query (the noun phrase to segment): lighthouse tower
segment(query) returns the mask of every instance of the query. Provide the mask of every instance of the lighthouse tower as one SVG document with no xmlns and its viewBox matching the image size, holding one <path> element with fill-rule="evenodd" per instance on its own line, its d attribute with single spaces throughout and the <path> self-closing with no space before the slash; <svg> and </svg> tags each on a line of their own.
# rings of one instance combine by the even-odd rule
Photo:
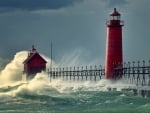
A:
<svg viewBox="0 0 150 113">
<path fill-rule="evenodd" d="M 109 16 L 110 16 L 110 17 L 106 24 L 107 26 L 107 33 L 106 48 L 105 65 L 105 78 L 108 79 L 120 78 L 123 75 L 119 74 L 121 75 L 114 74 L 114 69 L 117 68 L 121 68 L 122 66 L 123 59 L 122 46 L 122 29 L 123 23 L 120 19 L 120 14 L 116 9 L 115 7 L 113 11 Z"/>
</svg>

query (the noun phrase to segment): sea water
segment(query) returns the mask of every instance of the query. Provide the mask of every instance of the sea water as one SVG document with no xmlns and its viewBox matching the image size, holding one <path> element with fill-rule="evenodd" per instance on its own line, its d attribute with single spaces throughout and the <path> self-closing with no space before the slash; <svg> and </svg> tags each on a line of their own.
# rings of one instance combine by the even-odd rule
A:
<svg viewBox="0 0 150 113">
<path fill-rule="evenodd" d="M 80 81 L 82 80 L 74 81 L 67 81 L 59 79 L 51 80 L 51 82 L 46 73 L 40 73 L 35 76 L 36 77 L 29 81 L 21 81 L 23 67 L 22 63 L 27 56 L 28 55 L 26 51 L 23 51 L 16 53 L 14 57 L 11 62 L 6 65 L 0 72 L 0 113 L 150 113 L 150 98 L 144 98 L 140 96 L 134 96 L 134 93 L 132 91 L 124 94 L 121 90 L 125 88 L 135 87 L 123 81 L 115 81 L 101 80 L 96 82 L 92 81 Z M 110 91 L 110 87 L 114 89 Z"/>
<path fill-rule="evenodd" d="M 23 81 L 10 83 L 8 84 L 0 85 L 0 113 L 150 113 L 150 99 L 148 98 L 144 98 L 139 96 L 135 96 L 131 93 L 126 94 L 122 93 L 120 89 L 123 87 L 127 87 L 127 85 L 121 83 L 115 84 L 116 89 L 115 91 L 108 91 L 107 88 L 114 85 L 112 82 L 104 80 L 99 81 L 95 82 L 87 81 L 71 81 L 53 80 L 50 82 L 48 78 L 43 74 L 38 74 L 33 80 L 29 81 Z"/>
</svg>

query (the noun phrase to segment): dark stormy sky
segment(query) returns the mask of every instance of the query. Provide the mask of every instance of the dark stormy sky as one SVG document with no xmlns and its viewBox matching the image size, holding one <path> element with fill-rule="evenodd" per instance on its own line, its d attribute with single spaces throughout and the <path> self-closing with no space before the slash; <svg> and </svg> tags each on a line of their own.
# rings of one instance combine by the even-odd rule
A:
<svg viewBox="0 0 150 113">
<path fill-rule="evenodd" d="M 25 50 L 29 50 L 34 43 L 39 52 L 44 54 L 50 57 L 50 42 L 53 41 L 53 57 L 56 62 L 65 65 L 81 65 L 100 64 L 104 65 L 105 55 L 106 27 L 105 23 L 108 18 L 108 15 L 115 6 L 122 15 L 122 20 L 124 20 L 125 24 L 123 28 L 123 52 L 125 61 L 142 60 L 149 60 L 150 58 L 150 19 L 150 0 L 0 0 L 0 55 L 1 59 L 10 59 L 19 51 Z"/>
</svg>

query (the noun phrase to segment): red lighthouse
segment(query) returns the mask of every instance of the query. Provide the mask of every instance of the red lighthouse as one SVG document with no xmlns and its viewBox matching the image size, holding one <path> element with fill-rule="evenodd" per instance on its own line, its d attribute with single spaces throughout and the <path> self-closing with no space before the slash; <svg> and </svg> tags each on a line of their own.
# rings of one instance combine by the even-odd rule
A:
<svg viewBox="0 0 150 113">
<path fill-rule="evenodd" d="M 115 7 L 113 11 L 110 15 L 110 19 L 109 19 L 106 24 L 107 26 L 107 32 L 106 49 L 105 70 L 105 78 L 108 79 L 120 78 L 123 75 L 115 75 L 114 72 L 114 68 L 117 68 L 122 67 L 123 58 L 122 47 L 122 29 L 123 23 L 120 19 L 120 14 L 116 9 Z"/>
<path fill-rule="evenodd" d="M 45 59 L 42 57 L 41 56 L 36 50 L 34 47 L 34 46 L 31 47 L 33 48 L 29 51 L 27 59 L 23 62 L 24 64 L 24 74 L 23 78 L 24 80 L 32 78 L 37 74 L 35 73 L 38 73 L 42 71 L 46 70 L 46 63 L 47 63 Z"/>
</svg>

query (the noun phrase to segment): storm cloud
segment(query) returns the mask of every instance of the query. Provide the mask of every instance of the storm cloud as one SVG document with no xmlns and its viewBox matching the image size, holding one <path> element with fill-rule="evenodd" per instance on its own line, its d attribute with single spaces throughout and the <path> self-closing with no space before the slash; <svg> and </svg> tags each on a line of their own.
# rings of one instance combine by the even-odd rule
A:
<svg viewBox="0 0 150 113">
<path fill-rule="evenodd" d="M 0 67 L 6 62 L 12 58 L 16 52 L 24 50 L 29 50 L 33 44 L 39 52 L 48 56 L 50 56 L 50 46 L 51 40 L 53 43 L 53 60 L 57 63 L 64 65 L 68 63 L 76 65 L 81 64 L 89 65 L 94 64 L 104 64 L 105 58 L 105 50 L 107 31 L 106 20 L 110 19 L 109 18 L 109 14 L 115 6 L 121 15 L 121 19 L 125 22 L 125 26 L 123 28 L 123 47 L 124 61 L 130 61 L 143 59 L 146 60 L 150 58 L 150 54 L 147 50 L 149 47 L 150 37 L 149 26 L 150 14 L 149 9 L 150 1 L 146 0 L 94 0 L 0 0 L 0 12 L 4 9 L 5 11 L 9 10 L 9 12 L 0 13 Z M 2 61 L 6 58 L 5 62 Z M 71 58 L 72 62 L 69 60 Z"/>
<path fill-rule="evenodd" d="M 17 9 L 26 10 L 34 10 L 49 9 L 57 9 L 70 6 L 74 5 L 76 3 L 84 1 L 82 0 L 0 0 L 0 7 L 1 11 L 8 11 Z"/>
<path fill-rule="evenodd" d="M 108 3 L 106 4 L 110 7 L 114 7 L 128 4 L 128 1 L 126 0 L 102 0 Z"/>
</svg>

